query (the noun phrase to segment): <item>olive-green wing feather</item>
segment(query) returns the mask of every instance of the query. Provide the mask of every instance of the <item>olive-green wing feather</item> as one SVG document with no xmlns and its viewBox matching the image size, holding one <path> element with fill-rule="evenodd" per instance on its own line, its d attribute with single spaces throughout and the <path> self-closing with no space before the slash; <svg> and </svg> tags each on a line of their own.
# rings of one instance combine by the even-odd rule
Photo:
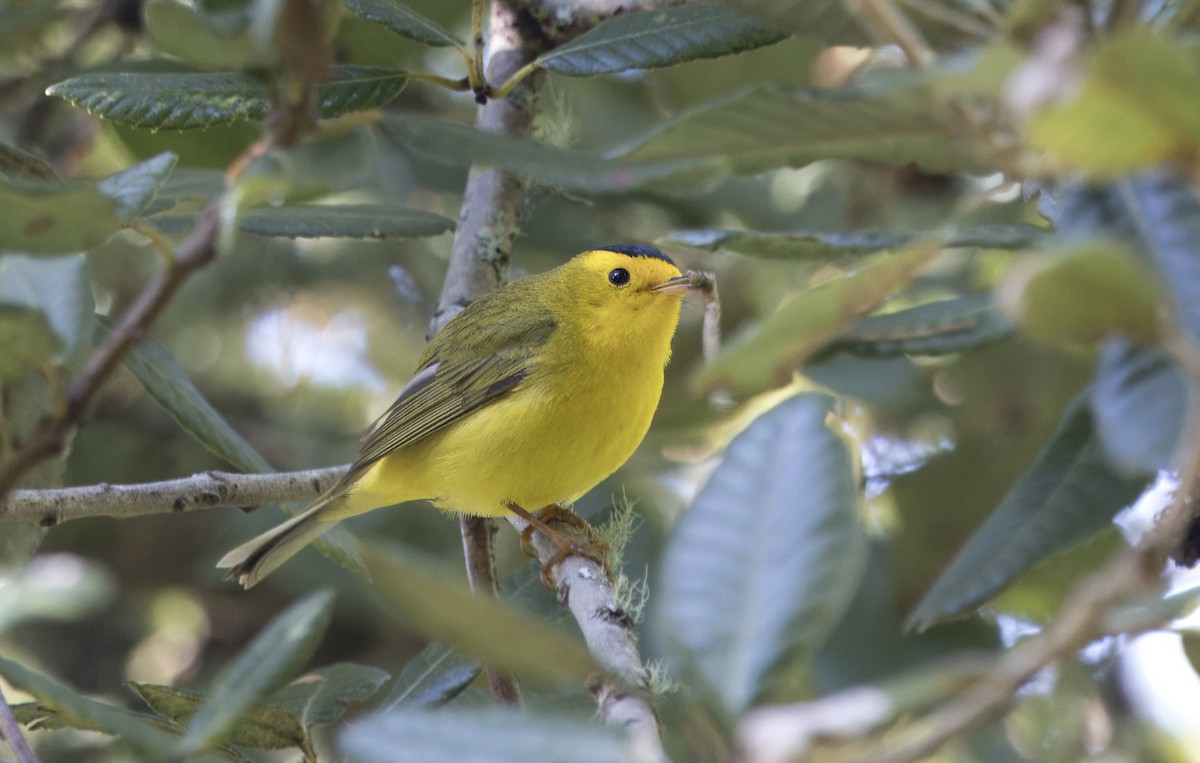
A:
<svg viewBox="0 0 1200 763">
<path fill-rule="evenodd" d="M 334 491 L 352 482 L 378 460 L 455 422 L 518 387 L 531 372 L 538 356 L 558 325 L 552 316 L 540 308 L 514 312 L 511 293 L 503 300 L 490 299 L 494 291 L 471 305 L 445 327 L 430 343 L 422 359 L 419 372 L 364 437 L 360 451 L 350 470 Z"/>
</svg>

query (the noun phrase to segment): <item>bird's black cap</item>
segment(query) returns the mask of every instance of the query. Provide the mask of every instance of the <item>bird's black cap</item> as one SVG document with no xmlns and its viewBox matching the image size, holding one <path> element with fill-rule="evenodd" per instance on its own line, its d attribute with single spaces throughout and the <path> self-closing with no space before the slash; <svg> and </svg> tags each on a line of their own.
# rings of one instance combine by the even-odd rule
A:
<svg viewBox="0 0 1200 763">
<path fill-rule="evenodd" d="M 600 250 L 619 253 L 634 257 L 645 257 L 659 259 L 672 265 L 676 264 L 670 258 L 657 248 L 649 245 L 612 245 L 599 247 Z"/>
</svg>

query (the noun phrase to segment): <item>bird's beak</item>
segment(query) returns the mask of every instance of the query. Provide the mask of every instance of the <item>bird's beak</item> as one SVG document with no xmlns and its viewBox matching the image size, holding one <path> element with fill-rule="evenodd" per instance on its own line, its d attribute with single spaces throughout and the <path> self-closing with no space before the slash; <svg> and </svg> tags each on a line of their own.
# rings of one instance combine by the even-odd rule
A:
<svg viewBox="0 0 1200 763">
<path fill-rule="evenodd" d="M 684 294 L 696 288 L 691 279 L 687 276 L 679 276 L 668 280 L 650 287 L 649 291 L 659 294 L 678 295 Z"/>
</svg>

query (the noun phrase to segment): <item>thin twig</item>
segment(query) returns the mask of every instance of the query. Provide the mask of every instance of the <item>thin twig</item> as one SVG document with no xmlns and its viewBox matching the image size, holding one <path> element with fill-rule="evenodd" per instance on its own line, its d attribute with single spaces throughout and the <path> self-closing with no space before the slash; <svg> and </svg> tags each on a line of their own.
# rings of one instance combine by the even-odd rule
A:
<svg viewBox="0 0 1200 763">
<path fill-rule="evenodd" d="M 0 691 L 0 736 L 5 740 L 15 756 L 17 763 L 40 763 L 22 733 L 20 727 L 1 689 Z"/>
</svg>

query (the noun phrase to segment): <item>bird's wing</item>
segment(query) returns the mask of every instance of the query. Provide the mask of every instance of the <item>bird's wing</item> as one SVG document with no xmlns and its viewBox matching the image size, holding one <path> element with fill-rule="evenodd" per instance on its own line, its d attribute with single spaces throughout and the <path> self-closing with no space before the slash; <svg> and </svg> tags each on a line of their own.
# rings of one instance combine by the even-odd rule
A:
<svg viewBox="0 0 1200 763">
<path fill-rule="evenodd" d="M 339 483 L 339 487 L 350 484 L 378 460 L 457 421 L 518 387 L 527 377 L 557 324 L 551 315 L 536 309 L 531 315 L 515 316 L 501 304 L 485 298 L 474 303 L 437 335 L 427 348 L 419 371 L 364 437 L 359 453 L 349 472 Z"/>
</svg>

